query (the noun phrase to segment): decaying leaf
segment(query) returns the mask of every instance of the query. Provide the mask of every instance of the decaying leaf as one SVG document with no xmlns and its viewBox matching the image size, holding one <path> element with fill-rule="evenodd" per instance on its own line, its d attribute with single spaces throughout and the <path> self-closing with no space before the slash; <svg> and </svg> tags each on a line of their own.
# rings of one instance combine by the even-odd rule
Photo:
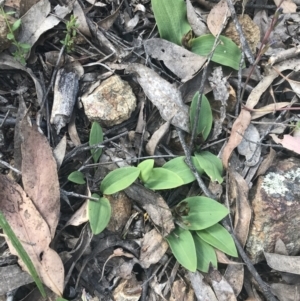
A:
<svg viewBox="0 0 300 301">
<path fill-rule="evenodd" d="M 26 43 L 33 46 L 43 33 L 44 33 L 58 24 L 62 18 L 64 18 L 70 11 L 67 6 L 64 7 L 57 5 L 54 10 L 53 14 L 49 15 L 51 8 L 50 2 L 47 0 L 41 0 L 31 7 L 27 12 L 22 18 L 22 29 L 18 38 L 18 41 L 22 43 Z M 59 18 L 55 17 L 58 16 Z"/>
<path fill-rule="evenodd" d="M 230 17 L 230 13 L 226 0 L 221 0 L 220 2 L 213 7 L 208 15 L 207 20 L 207 25 L 211 33 L 215 36 L 220 33 L 224 23 L 224 21 Z"/>
<path fill-rule="evenodd" d="M 147 54 L 156 59 L 162 60 L 167 67 L 175 74 L 182 79 L 182 82 L 185 82 L 193 77 L 196 72 L 200 70 L 206 61 L 206 57 L 203 57 L 193 53 L 184 48 L 173 43 L 167 41 L 163 39 L 155 38 L 154 39 L 150 39 L 144 42 L 145 50 Z"/>
<path fill-rule="evenodd" d="M 188 106 L 183 103 L 181 95 L 179 90 L 165 80 L 160 77 L 157 73 L 143 65 L 139 64 L 130 64 L 126 69 L 127 72 L 137 74 L 137 79 L 139 83 L 143 89 L 146 95 L 149 99 L 158 109 L 160 113 L 162 118 L 166 121 L 170 121 L 171 124 L 189 133 L 189 123 Z"/>
<path fill-rule="evenodd" d="M 47 224 L 31 200 L 20 186 L 4 175 L 0 175 L 0 209 L 29 256 L 42 280 L 52 291 L 61 296 L 63 291 L 64 283 L 64 268 L 61 259 L 55 251 L 49 247 L 51 240 L 51 234 Z M 18 255 L 8 238 L 7 242 L 13 255 Z M 23 262 L 19 261 L 21 267 L 25 270 L 27 270 Z"/>
<path fill-rule="evenodd" d="M 201 20 L 197 15 L 193 6 L 190 0 L 188 0 L 186 1 L 187 11 L 187 18 L 192 29 L 196 36 L 200 36 L 208 33 L 208 29 L 204 22 L 204 20 Z"/>
<path fill-rule="evenodd" d="M 158 232 L 154 229 L 144 235 L 141 245 L 140 262 L 140 263 L 143 268 L 149 268 L 151 264 L 156 264 L 161 258 L 164 255 L 168 248 L 168 244 Z"/>
<path fill-rule="evenodd" d="M 238 146 L 237 148 L 239 153 L 240 154 L 246 157 L 246 162 L 244 163 L 248 166 L 255 166 L 258 162 L 260 158 L 261 152 L 261 147 L 259 143 L 260 139 L 260 136 L 258 131 L 254 125 L 250 123 L 244 134 L 243 138 L 241 142 Z"/>
<path fill-rule="evenodd" d="M 158 194 L 152 191 L 145 188 L 144 186 L 136 184 L 132 184 L 132 185 L 124 190 L 128 197 L 132 198 L 135 201 L 149 214 L 149 216 L 154 223 L 155 224 L 160 227 L 162 236 L 164 237 L 171 233 L 170 232 L 174 230 L 175 226 L 174 225 L 172 214 L 168 206 L 162 197 Z"/>
<path fill-rule="evenodd" d="M 295 274 L 300 275 L 300 257 L 298 256 L 289 256 L 272 253 L 263 252 L 266 259 L 268 265 L 273 269 L 282 272 L 292 273 Z"/>
<path fill-rule="evenodd" d="M 34 203 L 37 209 L 48 225 L 50 230 L 51 236 L 53 239 L 58 222 L 60 209 L 60 199 L 59 184 L 57 170 L 57 166 L 50 146 L 45 136 L 39 132 L 36 126 L 31 126 L 27 124 L 26 119 L 22 123 L 22 128 L 23 142 L 21 147 L 22 153 L 22 180 L 24 189 L 29 197 Z"/>
</svg>

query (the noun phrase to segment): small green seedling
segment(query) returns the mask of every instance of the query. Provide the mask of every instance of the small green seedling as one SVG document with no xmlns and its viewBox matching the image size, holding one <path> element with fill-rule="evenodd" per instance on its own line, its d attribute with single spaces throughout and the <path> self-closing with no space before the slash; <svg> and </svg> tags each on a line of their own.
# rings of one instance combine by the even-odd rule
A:
<svg viewBox="0 0 300 301">
<path fill-rule="evenodd" d="M 216 248 L 231 256 L 237 256 L 235 245 L 230 235 L 225 228 L 217 223 L 229 213 L 227 208 L 214 200 L 206 197 L 191 197 L 183 200 L 171 211 L 177 228 L 166 238 L 175 257 L 184 267 L 191 271 L 199 270 L 207 273 L 210 264 L 217 267 Z M 196 181 L 195 177 L 185 162 L 185 157 L 178 157 L 169 161 L 161 167 L 155 168 L 153 159 L 144 160 L 136 167 L 132 166 L 116 169 L 105 176 L 99 188 L 100 192 L 104 195 L 110 195 L 125 189 L 138 179 L 148 188 L 154 190 L 162 190 L 175 188 Z M 89 200 L 88 209 L 88 216 L 93 233 L 97 234 L 104 230 L 110 220 L 111 209 L 109 200 L 96 194 L 92 194 L 98 201 Z M 198 151 L 191 158 L 194 165 L 200 175 L 205 174 L 213 181 L 222 182 L 223 167 L 220 158 L 207 151 Z M 212 123 L 212 112 L 208 100 L 203 95 L 201 104 L 200 117 L 195 132 L 205 140 L 211 131 Z M 90 136 L 90 145 L 101 143 L 103 139 L 102 128 L 97 124 L 93 124 Z M 81 185 L 85 182 L 84 175 L 80 172 L 72 172 L 68 179 Z M 196 94 L 191 105 L 190 114 L 191 126 L 194 125 L 196 106 L 198 95 Z M 98 161 L 101 153 L 92 152 L 94 162 Z"/>
<path fill-rule="evenodd" d="M 8 31 L 7 38 L 8 40 L 12 41 L 12 43 L 16 48 L 15 52 L 12 53 L 15 59 L 23 65 L 26 65 L 26 55 L 30 50 L 31 46 L 29 44 L 25 43 L 21 43 L 17 41 L 16 37 L 16 33 L 19 28 L 20 28 L 21 24 L 21 19 L 16 20 L 12 25 L 9 21 L 9 20 L 8 16 L 14 14 L 14 12 L 5 12 L 3 8 L 3 7 L 0 6 L 0 13 L 4 18 L 7 27 L 9 32 Z"/>
<path fill-rule="evenodd" d="M 74 15 L 70 15 L 70 20 L 66 22 L 66 30 L 63 32 L 66 34 L 65 39 L 60 41 L 66 48 L 67 53 L 71 53 L 75 48 L 74 49 L 76 34 L 77 36 L 77 29 L 79 26 L 78 22 L 77 24 L 77 19 Z"/>
</svg>

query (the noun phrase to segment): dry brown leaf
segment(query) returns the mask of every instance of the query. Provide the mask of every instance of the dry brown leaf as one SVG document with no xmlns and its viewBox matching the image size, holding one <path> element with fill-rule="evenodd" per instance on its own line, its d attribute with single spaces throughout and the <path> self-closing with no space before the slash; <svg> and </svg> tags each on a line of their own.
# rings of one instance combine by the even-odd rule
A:
<svg viewBox="0 0 300 301">
<path fill-rule="evenodd" d="M 215 36 L 220 32 L 223 26 L 224 22 L 225 19 L 229 18 L 231 14 L 230 13 L 226 0 L 222 0 L 212 8 L 207 18 L 207 25 L 211 33 Z"/>
<path fill-rule="evenodd" d="M 282 144 L 282 146 L 289 150 L 293 151 L 296 153 L 300 154 L 300 137 L 294 137 L 290 135 L 285 135 L 284 134 L 283 139 L 278 138 L 275 134 L 270 134 L 270 135 L 276 143 Z"/>
<path fill-rule="evenodd" d="M 244 133 L 243 138 L 240 144 L 239 144 L 237 148 L 238 152 L 246 158 L 245 165 L 248 166 L 254 166 L 259 162 L 261 153 L 261 147 L 259 143 L 260 139 L 260 136 L 258 131 L 254 125 L 250 123 Z"/>
<path fill-rule="evenodd" d="M 292 13 L 296 13 L 297 5 L 295 4 L 293 0 L 283 0 L 283 1 L 281 5 L 279 6 L 283 9 L 283 13 L 285 14 Z M 282 0 L 274 0 L 274 3 L 276 4 L 277 8 L 278 6 L 281 2 Z"/>
<path fill-rule="evenodd" d="M 204 22 L 204 19 L 203 21 L 198 17 L 192 4 L 190 0 L 188 0 L 186 1 L 187 11 L 187 18 L 190 25 L 193 31 L 196 36 L 200 36 L 208 33 L 208 29 Z"/>
<path fill-rule="evenodd" d="M 235 263 L 237 264 L 232 264 L 228 265 L 225 272 L 224 277 L 232 288 L 234 292 L 235 296 L 238 296 L 240 293 L 243 287 L 244 283 L 244 266 L 241 262 L 240 264 Z"/>
<path fill-rule="evenodd" d="M 57 169 L 59 169 L 62 163 L 65 156 L 66 149 L 67 143 L 66 135 L 64 135 L 62 139 L 60 141 L 55 148 L 53 152 L 54 157 L 57 163 Z"/>
<path fill-rule="evenodd" d="M 0 208 L 13 231 L 20 241 L 34 265 L 44 284 L 49 287 L 52 291 L 61 296 L 63 291 L 64 283 L 64 268 L 61 260 L 57 253 L 49 247 L 51 240 L 51 234 L 47 224 L 36 208 L 31 200 L 20 186 L 4 175 L 0 175 Z M 18 255 L 8 238 L 7 242 L 13 255 Z M 24 263 L 19 259 L 20 266 L 25 270 L 27 269 Z"/>
<path fill-rule="evenodd" d="M 264 252 L 264 255 L 266 259 L 268 265 L 273 269 L 281 272 L 285 272 L 300 275 L 300 257 L 298 256 L 291 256 L 281 255 L 273 253 L 270 253 Z"/>
<path fill-rule="evenodd" d="M 73 13 L 76 18 L 77 18 L 78 30 L 80 30 L 81 33 L 88 37 L 92 37 L 92 36 L 87 23 L 86 20 L 85 13 L 82 8 L 78 2 L 79 1 L 75 1 L 73 5 Z"/>
<path fill-rule="evenodd" d="M 183 103 L 181 94 L 177 88 L 162 78 L 154 71 L 147 67 L 143 65 L 134 63 L 129 65 L 126 69 L 127 73 L 132 73 L 137 75 L 137 79 L 143 90 L 146 95 L 152 103 L 156 106 L 160 113 L 162 118 L 166 121 L 170 121 L 172 125 L 173 125 L 189 133 L 189 107 Z"/>
<path fill-rule="evenodd" d="M 37 209 L 48 225 L 50 230 L 51 236 L 53 239 L 58 222 L 60 209 L 60 196 L 59 185 L 56 162 L 52 153 L 52 150 L 45 136 L 39 132 L 36 126 L 29 126 L 25 119 L 22 121 L 22 128 L 23 142 L 21 146 L 22 156 L 22 180 L 24 188 L 29 197 L 34 203 Z"/>
<path fill-rule="evenodd" d="M 152 57 L 163 61 L 167 68 L 171 70 L 175 74 L 182 79 L 182 82 L 185 82 L 193 77 L 196 72 L 200 70 L 206 61 L 206 57 L 203 57 L 193 53 L 182 47 L 175 44 L 159 38 L 155 38 L 144 41 L 145 52 Z M 176 62 L 176 64 L 173 63 Z"/>
<path fill-rule="evenodd" d="M 152 229 L 152 230 L 146 233 L 142 240 L 141 245 L 140 259 L 140 263 L 143 268 L 149 268 L 151 264 L 156 264 L 162 257 L 166 252 L 168 248 L 168 244 L 161 235 L 155 230 L 157 229 Z"/>
<path fill-rule="evenodd" d="M 155 150 L 157 146 L 161 140 L 168 131 L 170 126 L 170 122 L 167 122 L 162 125 L 155 131 L 150 139 L 146 145 L 146 148 L 145 146 L 148 155 L 152 156 L 155 154 Z"/>
<path fill-rule="evenodd" d="M 261 176 L 259 175 L 264 175 L 266 172 L 270 167 L 273 163 L 276 156 L 276 151 L 272 148 L 270 148 L 270 152 L 269 153 L 261 164 L 258 170 L 257 169 L 256 177 Z"/>
<path fill-rule="evenodd" d="M 68 225 L 78 226 L 88 221 L 88 216 L 87 212 L 88 204 L 88 200 L 86 200 L 82 205 L 71 217 L 66 224 L 65 227 L 70 226 Z"/>
<path fill-rule="evenodd" d="M 249 188 L 246 182 L 242 176 L 237 172 L 229 169 L 229 199 L 236 199 L 236 213 L 234 226 L 234 230 L 237 237 L 242 246 L 244 246 L 246 242 L 248 237 L 249 229 L 252 213 L 251 208 L 248 201 L 248 194 Z"/>
<path fill-rule="evenodd" d="M 272 284 L 271 285 L 271 289 L 272 293 L 276 295 L 279 299 L 281 301 L 295 301 L 300 300 L 300 284 L 292 285 L 285 284 L 281 283 L 274 283 Z"/>
<path fill-rule="evenodd" d="M 291 102 L 278 102 L 280 103 L 275 103 L 267 105 L 263 107 L 252 112 L 251 119 L 254 120 L 259 118 L 263 116 L 271 113 L 276 111 L 277 110 L 285 107 L 291 104 L 289 103 Z"/>
<path fill-rule="evenodd" d="M 233 265 L 240 265 L 243 263 L 239 262 L 233 261 L 228 258 L 226 254 L 221 251 L 217 249 L 215 249 L 215 251 L 217 258 L 218 262 L 221 263 L 228 265 L 230 264 Z"/>
<path fill-rule="evenodd" d="M 225 147 L 222 156 L 222 160 L 223 164 L 227 169 L 228 165 L 228 161 L 230 157 L 232 152 L 241 142 L 243 138 L 243 135 L 251 121 L 251 115 L 249 111 L 242 109 L 239 116 L 238 117 L 234 123 L 232 128 L 230 137 Z"/>
<path fill-rule="evenodd" d="M 218 299 L 218 301 L 236 301 L 236 298 L 233 290 L 229 283 L 227 281 L 218 270 L 212 270 L 209 274 L 209 276 L 211 280 L 211 284 L 216 295 Z"/>
</svg>

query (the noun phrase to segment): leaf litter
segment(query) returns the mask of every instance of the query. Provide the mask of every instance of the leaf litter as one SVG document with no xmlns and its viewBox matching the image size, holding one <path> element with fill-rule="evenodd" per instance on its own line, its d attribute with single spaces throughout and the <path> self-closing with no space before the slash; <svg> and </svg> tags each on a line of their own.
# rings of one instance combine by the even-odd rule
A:
<svg viewBox="0 0 300 301">
<path fill-rule="evenodd" d="M 257 215 L 249 200 L 254 194 L 258 181 L 268 174 L 275 157 L 288 158 L 300 153 L 297 129 L 299 119 L 296 99 L 299 94 L 298 70 L 300 65 L 296 57 L 298 40 L 296 30 L 299 17 L 295 13 L 297 5 L 295 1 L 273 1 L 276 6 L 282 5 L 283 10 L 274 12 L 263 6 L 258 13 L 251 3 L 235 4 L 235 8 L 246 14 L 245 19 L 232 13 L 231 1 L 221 1 L 217 4 L 177 0 L 173 2 L 173 17 L 165 8 L 155 11 L 163 1 L 132 1 L 113 3 L 109 1 L 87 1 L 54 7 L 48 0 L 40 0 L 21 7 L 22 22 L 17 41 L 31 45 L 26 67 L 13 58 L 13 47 L 0 54 L 1 110 L 1 129 L 5 134 L 1 150 L 0 209 L 32 261 L 43 283 L 60 296 L 79 284 L 81 289 L 89 289 L 84 283 L 91 283 L 93 274 L 99 276 L 99 283 L 88 292 L 111 290 L 109 283 L 121 277 L 121 282 L 111 293 L 118 300 L 130 294 L 129 285 L 135 292 L 132 298 L 139 299 L 144 285 L 149 285 L 148 295 L 167 300 L 179 289 L 187 297 L 190 282 L 193 292 L 198 300 L 250 300 L 256 291 L 264 292 L 264 282 L 255 278 L 257 283 L 247 286 L 253 279 L 245 274 L 241 259 L 229 258 L 217 250 L 218 261 L 228 265 L 225 273 L 210 269 L 206 281 L 200 272 L 186 273 L 173 258 L 165 238 L 179 225 L 185 227 L 174 213 L 174 205 L 186 197 L 199 195 L 203 192 L 194 184 L 188 184 L 176 190 L 154 192 L 135 182 L 124 191 L 132 205 L 126 215 L 121 215 L 122 206 L 116 206 L 113 215 L 122 217 L 122 227 L 111 227 L 93 237 L 88 223 L 80 227 L 89 220 L 88 208 L 102 209 L 95 200 L 88 200 L 92 192 L 100 196 L 101 183 L 107 173 L 121 166 L 137 166 L 149 154 L 159 168 L 175 156 L 184 156 L 184 148 L 179 141 L 176 129 L 186 132 L 186 140 L 192 147 L 189 151 L 204 149 L 220 156 L 229 175 L 214 176 L 221 184 L 218 188 L 218 199 L 229 207 L 235 234 L 242 248 L 246 245 L 253 220 Z M 90 122 L 86 117 L 80 100 L 87 91 L 92 90 L 114 73 L 130 85 L 138 101 L 137 108 L 126 121 L 110 126 L 102 124 L 104 136 L 101 140 L 101 158 L 92 158 L 89 140 Z M 219 34 L 220 28 L 225 27 L 228 18 L 230 23 L 222 33 L 236 42 L 244 52 L 247 39 L 251 49 L 258 59 L 253 70 L 255 77 L 244 72 L 241 61 L 227 59 L 217 48 L 215 53 L 222 58 L 206 65 L 211 49 L 202 56 L 193 53 L 193 38 L 204 39 L 203 45 L 208 45 L 207 40 Z M 281 272 L 280 277 L 289 283 L 289 287 L 277 282 L 268 269 L 263 273 L 269 273 L 268 283 L 272 289 L 272 293 L 282 300 L 297 300 L 299 281 L 294 278 L 292 283 L 287 274 L 295 273 L 299 258 L 289 252 L 289 247 L 297 237 L 286 237 L 286 254 L 265 253 L 265 258 L 270 268 Z M 189 123 L 190 102 L 197 91 L 204 94 L 214 112 L 213 133 L 199 132 L 193 144 L 189 142 L 191 127 Z M 78 26 L 72 29 L 74 48 L 68 55 L 80 68 L 72 88 L 66 88 L 62 97 L 58 97 L 56 81 L 67 76 L 61 71 L 67 64 L 59 52 L 65 39 L 70 12 L 75 15 Z M 287 171 L 291 195 L 299 190 L 298 175 Z M 72 172 L 79 172 L 85 184 L 70 183 L 67 179 Z M 53 102 L 59 98 L 60 106 L 70 105 L 66 112 L 56 111 Z M 261 48 L 256 36 L 246 36 L 254 29 L 260 33 L 262 45 L 269 49 Z M 12 7 L 18 11 L 20 5 L 13 1 L 6 1 L 5 8 Z M 70 248 L 64 239 L 69 236 L 79 242 Z M 106 199 L 106 206 L 122 196 L 113 195 Z M 204 176 L 204 184 L 213 189 L 215 183 Z M 173 20 L 185 20 L 179 25 L 162 25 Z M 3 294 L 15 288 L 16 286 L 1 287 Z M 63 118 L 63 122 L 53 122 L 52 114 Z M 18 255 L 10 241 L 6 239 L 12 254 Z M 263 300 L 273 300 L 273 295 L 265 296 L 258 297 Z M 20 285 L 28 283 L 28 279 L 19 277 Z M 26 271 L 24 263 L 19 258 L 19 265 Z M 279 24 L 270 29 L 276 17 Z M 88 265 L 89 274 L 80 267 Z M 235 37 L 228 35 L 233 26 Z M 134 265 L 139 265 L 141 271 L 135 272 Z M 232 23 L 241 23 L 242 31 Z M 115 257 L 114 250 L 124 250 Z M 255 269 L 247 262 L 248 270 Z M 165 275 L 170 279 L 166 282 L 162 280 Z M 19 173 L 9 172 L 15 167 Z M 156 21 L 159 32 L 153 27 Z M 280 124 L 282 131 L 276 133 Z M 131 272 L 139 274 L 136 279 Z M 182 276 L 185 282 L 178 283 Z M 71 293 L 66 298 L 74 298 Z M 272 39 L 278 37 L 275 44 Z"/>
</svg>

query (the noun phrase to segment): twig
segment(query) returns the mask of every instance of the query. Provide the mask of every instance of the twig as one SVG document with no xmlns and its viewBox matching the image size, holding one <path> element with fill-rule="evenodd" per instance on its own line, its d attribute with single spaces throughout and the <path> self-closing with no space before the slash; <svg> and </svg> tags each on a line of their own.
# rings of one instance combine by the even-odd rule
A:
<svg viewBox="0 0 300 301">
<path fill-rule="evenodd" d="M 267 300 L 268 301 L 278 301 L 276 297 L 274 296 L 270 290 L 269 286 L 264 282 L 254 267 L 252 263 L 246 254 L 237 238 L 236 237 L 232 229 L 228 224 L 225 218 L 222 222 L 223 225 L 231 235 L 234 241 L 239 253 L 247 267 L 249 271 L 257 282 L 260 287 L 261 287 L 263 295 L 264 295 Z"/>
<path fill-rule="evenodd" d="M 216 198 L 206 186 L 203 181 L 195 167 L 193 163 L 192 163 L 190 151 L 185 142 L 182 130 L 181 130 L 177 128 L 177 131 L 180 142 L 184 150 L 186 158 L 185 162 L 189 167 L 194 175 L 197 181 L 200 188 L 201 188 L 205 195 L 213 199 L 215 199 Z"/>
<path fill-rule="evenodd" d="M 16 173 L 20 175 L 22 175 L 22 172 L 12 166 L 8 163 L 0 159 L 0 164 L 1 164 L 6 167 L 10 169 Z"/>
</svg>

